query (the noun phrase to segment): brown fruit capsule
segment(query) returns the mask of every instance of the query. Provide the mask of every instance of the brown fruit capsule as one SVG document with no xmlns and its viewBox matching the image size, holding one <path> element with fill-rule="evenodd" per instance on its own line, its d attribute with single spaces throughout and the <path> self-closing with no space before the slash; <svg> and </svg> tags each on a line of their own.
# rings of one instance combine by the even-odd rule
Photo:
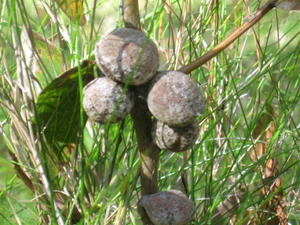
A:
<svg viewBox="0 0 300 225">
<path fill-rule="evenodd" d="M 204 101 L 199 89 L 194 81 L 190 77 L 183 73 L 178 71 L 168 71 L 157 74 L 152 83 L 148 94 L 147 101 L 148 107 L 153 116 L 158 120 L 163 122 L 171 126 L 185 126 L 193 122 L 198 115 L 203 111 L 204 105 Z"/>
<path fill-rule="evenodd" d="M 102 78 L 97 78 L 85 86 L 84 90 L 83 107 L 89 118 L 99 123 L 114 122 L 124 119 L 128 114 L 131 110 L 133 106 L 132 96 L 128 90 L 125 90 L 124 86 L 106 77 L 100 77 Z"/>
<path fill-rule="evenodd" d="M 300 10 L 300 1 L 298 0 L 279 0 L 276 5 L 277 8 L 289 11 L 292 10 Z"/>
<path fill-rule="evenodd" d="M 198 137 L 199 133 L 199 126 L 197 121 L 194 122 L 184 127 L 171 127 L 168 125 L 162 122 L 158 121 L 154 121 L 154 123 L 152 129 L 152 137 L 156 145 L 161 149 L 166 149 L 171 151 L 178 152 L 184 151 L 194 145 Z"/>
<path fill-rule="evenodd" d="M 159 66 L 159 57 L 157 48 L 152 40 L 148 39 L 143 32 L 129 28 L 120 28 L 103 37 L 101 40 L 96 43 L 96 51 L 95 49 L 96 62 L 104 74 L 112 79 L 126 84 L 135 85 L 140 85 L 145 83 L 151 79 L 155 74 Z"/>
<path fill-rule="evenodd" d="M 195 211 L 195 206 L 193 202 L 189 199 L 181 191 L 175 190 L 167 190 L 169 191 L 164 191 L 149 195 L 144 195 L 140 201 L 140 205 L 144 208 L 148 216 L 154 225 L 184 225 L 188 223 L 193 219 Z"/>
</svg>

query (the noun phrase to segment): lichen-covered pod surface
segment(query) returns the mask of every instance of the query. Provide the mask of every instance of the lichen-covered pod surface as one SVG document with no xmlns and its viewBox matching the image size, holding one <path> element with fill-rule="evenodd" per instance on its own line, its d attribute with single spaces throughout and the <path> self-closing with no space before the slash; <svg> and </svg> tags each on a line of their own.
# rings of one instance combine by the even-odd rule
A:
<svg viewBox="0 0 300 225">
<path fill-rule="evenodd" d="M 115 30 L 102 38 L 96 43 L 95 56 L 97 64 L 104 74 L 114 80 L 131 85 L 140 85 L 145 83 L 153 77 L 157 71 L 159 66 L 159 56 L 157 48 L 153 41 L 151 40 L 141 31 L 129 28 L 121 28 Z"/>
<path fill-rule="evenodd" d="M 132 108 L 134 103 L 133 102 L 132 94 L 122 85 L 106 77 L 100 77 L 102 78 L 97 78 L 85 86 L 84 91 L 83 106 L 85 111 L 90 119 L 100 123 L 112 122 L 116 122 L 123 119 L 128 115 Z"/>
<path fill-rule="evenodd" d="M 172 127 L 160 121 L 155 120 L 153 124 L 152 129 L 152 137 L 156 145 L 161 149 L 166 149 L 175 152 L 179 152 L 184 151 L 193 146 L 198 137 L 199 133 L 199 125 L 197 121 L 195 121 L 192 123 L 184 127 Z"/>
<path fill-rule="evenodd" d="M 140 205 L 144 208 L 148 216 L 154 225 L 185 225 L 189 223 L 193 219 L 195 211 L 195 206 L 193 202 L 184 194 L 178 190 L 167 190 L 169 191 L 164 191 L 149 195 L 144 195 L 140 201 Z"/>
<path fill-rule="evenodd" d="M 158 73 L 150 84 L 149 92 L 147 97 L 147 101 L 148 107 L 153 116 L 158 120 L 163 122 L 171 126 L 185 126 L 193 122 L 198 115 L 200 115 L 204 108 L 205 102 L 203 96 L 200 91 L 200 87 L 197 86 L 196 82 L 187 75 L 181 72 L 177 71 L 167 71 Z"/>
<path fill-rule="evenodd" d="M 300 10 L 300 0 L 279 0 L 277 3 L 276 7 L 280 9 L 291 11 L 289 10 Z"/>
</svg>

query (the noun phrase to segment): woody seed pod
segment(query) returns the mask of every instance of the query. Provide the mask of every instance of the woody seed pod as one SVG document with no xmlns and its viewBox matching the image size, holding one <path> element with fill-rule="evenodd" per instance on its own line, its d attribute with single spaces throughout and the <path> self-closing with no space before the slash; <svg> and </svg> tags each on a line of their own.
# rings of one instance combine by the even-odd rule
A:
<svg viewBox="0 0 300 225">
<path fill-rule="evenodd" d="M 195 211 L 195 205 L 191 200 L 187 198 L 185 194 L 178 190 L 167 190 L 169 191 L 164 191 L 149 195 L 144 195 L 140 201 L 140 205 L 144 208 L 148 216 L 154 225 L 184 225 L 188 223 L 193 219 Z"/>
<path fill-rule="evenodd" d="M 159 66 L 159 57 L 157 48 L 152 40 L 148 39 L 143 32 L 129 28 L 120 28 L 103 37 L 101 40 L 96 43 L 95 55 L 97 64 L 104 74 L 114 80 L 131 85 L 140 85 L 145 83 L 153 77 Z"/>
<path fill-rule="evenodd" d="M 185 126 L 193 122 L 198 115 L 203 111 L 204 105 L 204 101 L 199 89 L 194 81 L 190 77 L 183 73 L 178 71 L 169 71 L 165 72 L 162 72 L 156 75 L 154 79 L 151 83 L 150 88 L 148 95 L 147 100 L 148 107 L 153 116 L 158 120 L 163 122 L 171 126 L 176 126 L 180 127 Z"/>
<path fill-rule="evenodd" d="M 294 10 L 300 10 L 300 1 L 298 0 L 279 0 L 277 3 L 276 7 L 280 9 L 287 10 L 287 11 Z"/>
<path fill-rule="evenodd" d="M 195 144 L 195 140 L 196 141 L 199 134 L 199 126 L 197 121 L 194 122 L 184 127 L 172 127 L 162 122 L 158 121 L 154 121 L 154 123 L 152 129 L 152 137 L 156 145 L 161 149 L 166 149 L 175 152 L 179 152 L 184 151 L 191 147 L 191 146 Z"/>
<path fill-rule="evenodd" d="M 86 85 L 84 89 L 83 107 L 89 118 L 97 122 L 101 123 L 112 122 L 116 122 L 125 118 L 133 107 L 133 103 L 132 96 L 129 91 L 124 89 L 126 88 L 122 85 L 106 77 L 102 77 L 94 80 Z"/>
</svg>

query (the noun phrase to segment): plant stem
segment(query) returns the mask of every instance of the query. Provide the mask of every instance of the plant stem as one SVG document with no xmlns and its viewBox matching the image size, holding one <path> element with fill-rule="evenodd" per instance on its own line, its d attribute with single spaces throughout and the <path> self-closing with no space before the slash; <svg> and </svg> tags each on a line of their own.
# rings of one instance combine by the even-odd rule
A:
<svg viewBox="0 0 300 225">
<path fill-rule="evenodd" d="M 140 175 L 141 182 L 142 196 L 144 195 L 156 193 L 158 191 L 157 178 L 157 172 L 159 160 L 159 150 L 153 142 L 151 136 L 151 118 L 146 103 L 137 95 L 135 100 L 135 106 L 131 113 L 134 123 L 135 130 L 138 144 L 138 148 L 141 162 Z M 138 210 L 144 225 L 153 225 L 146 212 L 143 207 L 138 204 Z"/>
<path fill-rule="evenodd" d="M 139 9 L 138 0 L 122 0 L 122 11 L 123 19 L 125 26 L 126 27 L 131 28 L 140 29 L 140 22 Z"/>
<path fill-rule="evenodd" d="M 142 191 L 142 195 L 156 193 L 158 189 L 157 186 L 157 168 L 159 160 L 159 150 L 153 142 L 151 136 L 151 124 L 152 124 L 150 115 L 146 104 L 143 100 L 136 98 L 136 103 L 131 115 L 134 121 L 134 125 L 138 144 L 138 149 L 140 154 L 141 164 L 141 171 L 140 171 Z"/>
<path fill-rule="evenodd" d="M 153 142 L 151 136 L 151 130 L 152 122 L 150 114 L 146 103 L 144 99 L 146 98 L 146 94 L 143 89 L 143 87 L 137 87 L 139 88 L 134 88 L 136 96 L 135 97 L 135 106 L 133 109 L 131 114 L 133 119 L 137 140 L 139 153 L 141 162 L 140 174 L 142 194 L 143 195 L 156 193 L 158 191 L 157 178 L 157 172 L 159 160 L 159 153 L 160 151 Z M 125 27 L 131 28 L 140 29 L 140 20 L 139 13 L 138 0 L 122 0 L 122 11 Z M 153 225 L 147 214 L 144 209 L 140 206 L 138 206 L 139 213 L 144 225 Z"/>
<path fill-rule="evenodd" d="M 231 44 L 243 34 L 256 24 L 259 21 L 271 10 L 275 7 L 278 0 L 270 0 L 268 3 L 258 10 L 256 12 L 250 19 L 251 20 L 247 21 L 224 40 L 208 52 L 191 63 L 180 68 L 179 71 L 183 72 L 187 74 L 188 74 L 195 70 L 204 64 L 217 55 Z"/>
</svg>

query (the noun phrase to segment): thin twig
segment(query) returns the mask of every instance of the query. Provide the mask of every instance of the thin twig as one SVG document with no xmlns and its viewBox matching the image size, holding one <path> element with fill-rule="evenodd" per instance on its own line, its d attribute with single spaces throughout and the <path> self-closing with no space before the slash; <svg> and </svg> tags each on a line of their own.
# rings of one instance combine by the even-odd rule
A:
<svg viewBox="0 0 300 225">
<path fill-rule="evenodd" d="M 271 10 L 275 7 L 278 0 L 270 0 L 268 3 L 261 8 L 257 10 L 257 11 L 250 19 L 250 20 L 245 22 L 241 27 L 236 30 L 224 40 L 208 52 L 191 63 L 180 68 L 179 71 L 183 72 L 187 74 L 188 74 L 195 70 L 204 64 L 217 55 L 231 44 L 243 34 L 256 24 L 259 21 Z"/>
</svg>

